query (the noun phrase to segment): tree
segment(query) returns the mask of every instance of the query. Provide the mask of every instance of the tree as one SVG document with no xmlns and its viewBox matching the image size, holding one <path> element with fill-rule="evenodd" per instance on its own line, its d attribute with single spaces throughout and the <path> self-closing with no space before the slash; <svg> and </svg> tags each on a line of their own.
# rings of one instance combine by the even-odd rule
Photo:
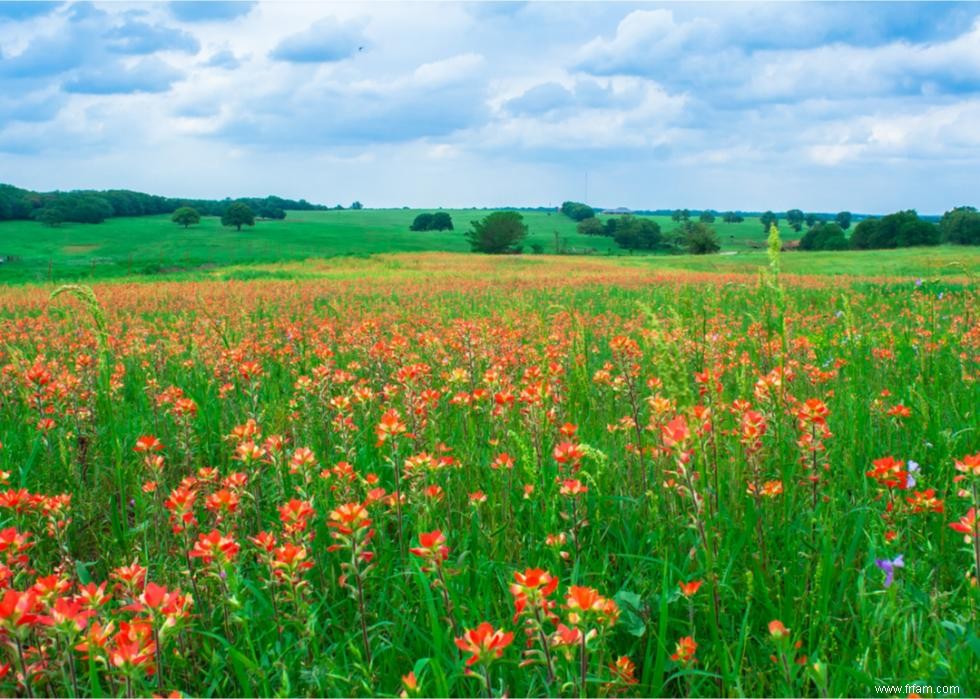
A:
<svg viewBox="0 0 980 699">
<path fill-rule="evenodd" d="M 528 234 L 528 227 L 523 221 L 523 217 L 520 213 L 513 211 L 498 211 L 490 214 L 480 221 L 471 221 L 471 229 L 464 234 L 469 242 L 473 251 L 489 254 L 517 253 L 521 252 L 521 244 Z"/>
<path fill-rule="evenodd" d="M 800 231 L 805 220 L 805 214 L 799 209 L 792 209 L 786 212 L 786 218 L 787 222 L 794 230 L 798 232 Z"/>
<path fill-rule="evenodd" d="M 429 231 L 432 225 L 433 215 L 430 213 L 421 213 L 416 216 L 410 227 L 410 230 L 415 231 Z"/>
<path fill-rule="evenodd" d="M 172 222 L 182 226 L 186 229 L 191 225 L 194 225 L 200 222 L 200 215 L 194 208 L 185 206 L 177 209 L 172 216 Z"/>
<path fill-rule="evenodd" d="M 772 225 L 778 225 L 778 217 L 771 211 L 767 211 L 760 216 L 760 222 L 765 232 L 767 235 Z"/>
<path fill-rule="evenodd" d="M 622 248 L 632 250 L 651 250 L 657 248 L 662 242 L 661 230 L 659 224 L 650 219 L 636 217 L 629 214 L 621 217 L 615 225 L 612 235 L 616 244 Z"/>
<path fill-rule="evenodd" d="M 936 225 L 921 219 L 914 209 L 892 213 L 879 219 L 864 219 L 856 226 L 851 238 L 851 247 L 858 249 L 886 249 L 900 247 L 935 245 L 940 243 L 940 230 Z"/>
<path fill-rule="evenodd" d="M 703 211 L 699 217 L 699 221 L 703 223 L 710 224 L 715 222 L 715 216 L 713 212 L 707 211 Z"/>
<path fill-rule="evenodd" d="M 577 232 L 582 235 L 597 236 L 601 236 L 606 234 L 606 229 L 600 221 L 596 218 L 592 217 L 579 222 L 577 226 Z"/>
<path fill-rule="evenodd" d="M 835 222 L 820 222 L 806 232 L 800 241 L 799 249 L 808 251 L 817 250 L 846 250 L 850 245 L 840 225 Z"/>
<path fill-rule="evenodd" d="M 744 221 L 744 218 L 738 213 L 733 211 L 729 211 L 723 215 L 722 220 L 726 223 L 740 223 Z"/>
<path fill-rule="evenodd" d="M 980 215 L 974 207 L 962 206 L 945 212 L 939 224 L 940 231 L 943 242 L 966 245 L 975 245 L 980 244 Z"/>
<path fill-rule="evenodd" d="M 808 228 L 812 228 L 818 223 L 818 218 L 816 214 L 812 213 L 807 213 L 805 217 L 805 223 Z"/>
<path fill-rule="evenodd" d="M 582 221 L 595 216 L 595 212 L 593 208 L 584 203 L 569 201 L 565 201 L 562 205 L 560 210 L 563 214 L 576 221 Z"/>
<path fill-rule="evenodd" d="M 246 204 L 242 202 L 234 202 L 228 206 L 221 218 L 222 225 L 227 226 L 235 226 L 239 232 L 243 225 L 254 226 L 255 222 L 254 214 L 251 208 Z"/>
<path fill-rule="evenodd" d="M 450 215 L 446 212 L 436 212 L 433 216 L 430 226 L 430 230 L 442 231 L 443 230 L 454 230 L 454 226 Z"/>
<path fill-rule="evenodd" d="M 835 220 L 842 230 L 846 231 L 851 225 L 852 216 L 851 212 L 847 211 L 842 211 L 836 214 Z"/>
<path fill-rule="evenodd" d="M 689 254 L 706 254 L 718 252 L 720 248 L 720 243 L 717 234 L 712 227 L 705 223 L 700 222 L 688 222 L 683 228 L 680 237 L 680 242 Z"/>
<path fill-rule="evenodd" d="M 351 205 L 350 209 L 356 210 L 360 210 L 364 208 L 362 203 L 359 201 L 355 200 Z"/>
<path fill-rule="evenodd" d="M 64 220 L 64 212 L 59 208 L 55 206 L 48 206 L 35 211 L 34 216 L 37 221 L 48 227 L 58 227 Z"/>
</svg>

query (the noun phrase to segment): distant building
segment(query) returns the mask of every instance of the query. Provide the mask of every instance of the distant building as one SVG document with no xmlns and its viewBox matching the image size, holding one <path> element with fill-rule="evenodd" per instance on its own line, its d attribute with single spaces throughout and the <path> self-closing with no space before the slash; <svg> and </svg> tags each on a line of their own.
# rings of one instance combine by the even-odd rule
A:
<svg viewBox="0 0 980 699">
<path fill-rule="evenodd" d="M 618 207 L 614 209 L 606 209 L 601 212 L 602 215 L 625 215 L 633 213 L 631 210 L 625 207 Z"/>
</svg>

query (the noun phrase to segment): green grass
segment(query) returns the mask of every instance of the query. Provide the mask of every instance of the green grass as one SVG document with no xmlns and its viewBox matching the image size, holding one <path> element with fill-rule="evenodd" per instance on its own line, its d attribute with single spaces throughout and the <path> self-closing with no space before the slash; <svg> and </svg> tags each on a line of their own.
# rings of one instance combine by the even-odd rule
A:
<svg viewBox="0 0 980 699">
<path fill-rule="evenodd" d="M 104 279 L 177 272 L 190 275 L 215 267 L 397 252 L 439 251 L 465 252 L 470 249 L 462 234 L 472 221 L 490 213 L 482 210 L 449 210 L 457 230 L 440 232 L 413 232 L 408 229 L 418 210 L 395 209 L 291 212 L 285 221 L 262 221 L 240 232 L 221 226 L 218 218 L 205 217 L 199 225 L 183 230 L 164 216 L 110 219 L 102 224 L 67 224 L 51 229 L 32 221 L 0 222 L 0 256 L 15 256 L 15 261 L 0 265 L 0 283 L 86 279 Z M 560 245 L 574 252 L 625 255 L 609 238 L 578 235 L 575 222 L 558 213 L 523 212 L 531 233 L 525 245 L 525 253 L 538 244 L 547 252 L 554 252 L 556 230 Z M 750 244 L 764 244 L 761 227 L 755 219 L 738 224 L 715 224 L 725 249 L 744 249 Z M 667 217 L 657 218 L 664 232 L 677 226 Z"/>
<path fill-rule="evenodd" d="M 980 453 L 976 286 L 859 282 L 826 276 L 759 285 L 750 276 L 659 274 L 656 261 L 402 253 L 354 260 L 234 267 L 231 274 L 262 273 L 270 279 L 97 286 L 102 311 L 28 284 L 0 296 L 0 467 L 7 474 L 0 509 L 8 587 L 18 595 L 42 576 L 61 573 L 70 584 L 106 581 L 112 597 L 90 622 L 122 624 L 146 617 L 162 643 L 127 673 L 97 649 L 84 661 L 71 630 L 36 624 L 17 627 L 24 643 L 47 653 L 32 675 L 35 695 L 141 696 L 178 690 L 193 696 L 399 696 L 402 676 L 415 669 L 423 696 L 484 696 L 452 639 L 483 621 L 516 634 L 489 669 L 491 696 L 875 696 L 875 685 L 959 685 L 961 697 L 980 693 L 979 589 L 968 582 L 979 555 L 952 528 L 978 496 L 980 474 L 958 481 L 955 462 Z M 510 585 L 527 568 L 543 568 L 557 578 L 552 619 L 538 619 L 550 638 L 560 623 L 598 632 L 585 648 L 554 649 L 554 683 L 540 661 L 522 666 L 526 639 L 540 651 L 540 635 L 525 638 Z M 142 610 L 113 572 L 137 562 L 150 582 L 195 595 L 190 615 Z M 366 503 L 375 535 L 358 546 L 374 554 L 370 567 L 330 533 L 330 516 L 346 503 Z M 304 547 L 311 567 L 290 581 L 273 577 L 267 556 L 250 539 L 264 530 Z M 617 623 L 571 614 L 567 602 L 572 586 L 588 586 L 619 604 Z M 221 485 L 201 467 L 247 476 L 237 511 L 220 515 L 204 503 Z M 883 485 L 865 473 L 884 457 L 920 463 L 915 489 Z M 227 564 L 186 557 L 197 538 L 215 528 L 242 547 Z M 438 528 L 448 546 L 442 579 L 406 550 Z M 0 696 L 25 695 L 16 643 L 3 643 Z M 280 508 L 294 498 L 311 508 L 307 530 L 289 533 Z M 272 453 L 256 460 L 237 447 L 251 418 Z M 636 664 L 636 684 L 610 687 L 609 663 L 624 655 Z M 160 439 L 162 468 L 133 449 L 142 434 Z M 170 528 L 182 519 L 164 500 L 183 501 L 195 493 L 188 533 Z M 406 431 L 379 444 L 377 427 L 395 410 Z M 826 432 L 800 415 L 807 399 L 826 405 Z M 912 508 L 906 499 L 930 488 L 945 510 Z M 16 560 L 9 527 L 32 535 L 25 562 Z M 685 636 L 697 641 L 696 665 L 671 658 Z M 889 588 L 876 559 L 905 560 Z M 782 485 L 773 497 L 753 497 L 748 489 L 766 481 Z M 288 468 L 298 447 L 311 449 L 317 463 Z M 73 496 L 64 517 L 44 497 L 61 493 Z M 774 619 L 789 627 L 789 638 L 779 642 L 768 629 Z M 678 584 L 696 580 L 704 584 L 688 601 Z M 501 452 L 513 456 L 513 469 L 490 466 Z M 296 268 L 308 267 L 318 278 L 293 279 Z M 826 450 L 806 450 L 807 434 Z M 113 632 L 106 650 L 128 639 Z"/>
</svg>

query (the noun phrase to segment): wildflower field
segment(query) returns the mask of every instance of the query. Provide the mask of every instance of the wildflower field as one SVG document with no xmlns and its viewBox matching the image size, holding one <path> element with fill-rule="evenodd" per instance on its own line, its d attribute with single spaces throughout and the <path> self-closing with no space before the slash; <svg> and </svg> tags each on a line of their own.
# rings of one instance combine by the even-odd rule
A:
<svg viewBox="0 0 980 699">
<path fill-rule="evenodd" d="M 599 260 L 530 265 L 519 259 L 442 254 L 404 258 L 397 266 L 330 279 L 114 283 L 85 287 L 4 287 L 0 294 L 0 695 L 445 696 L 869 696 L 877 684 L 959 685 L 962 697 L 980 694 L 978 491 L 980 487 L 980 319 L 975 282 L 965 275 L 933 279 L 779 275 L 775 265 L 763 274 L 672 272 Z"/>
</svg>

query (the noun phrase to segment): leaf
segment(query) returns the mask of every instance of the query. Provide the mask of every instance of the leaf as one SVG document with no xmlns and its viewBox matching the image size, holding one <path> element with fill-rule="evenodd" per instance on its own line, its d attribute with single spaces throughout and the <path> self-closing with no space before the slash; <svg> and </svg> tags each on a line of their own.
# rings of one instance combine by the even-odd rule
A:
<svg viewBox="0 0 980 699">
<path fill-rule="evenodd" d="M 638 594 L 625 590 L 621 590 L 614 595 L 614 600 L 619 607 L 621 612 L 619 622 L 626 632 L 638 638 L 643 636 L 646 630 L 646 625 L 642 615 L 642 611 L 643 607 L 641 598 Z"/>
</svg>

